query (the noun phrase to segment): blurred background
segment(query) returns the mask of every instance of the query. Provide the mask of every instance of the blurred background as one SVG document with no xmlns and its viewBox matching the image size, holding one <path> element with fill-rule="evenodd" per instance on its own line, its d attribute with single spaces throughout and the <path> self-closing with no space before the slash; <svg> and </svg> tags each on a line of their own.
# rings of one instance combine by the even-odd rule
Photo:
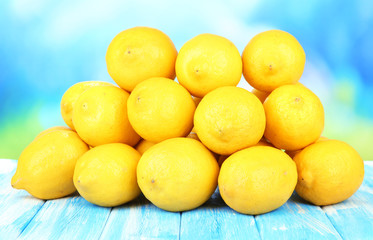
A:
<svg viewBox="0 0 373 240">
<path fill-rule="evenodd" d="M 60 99 L 69 86 L 77 82 L 92 80 L 112 81 L 106 70 L 105 55 L 107 47 L 114 36 L 121 31 L 136 26 L 148 26 L 157 28 L 169 35 L 179 50 L 186 41 L 201 33 L 214 33 L 230 39 L 241 53 L 249 40 L 259 32 L 271 29 L 279 29 L 287 31 L 294 35 L 303 46 L 307 57 L 305 71 L 300 81 L 318 95 L 323 103 L 326 114 L 324 136 L 345 141 L 358 150 L 364 160 L 373 160 L 373 1 L 367 0 L 347 1 L 327 0 L 301 1 L 294 0 L 286 1 L 267 0 L 201 1 L 191 0 L 184 3 L 168 0 L 155 1 L 147 0 L 130 1 L 108 0 L 104 1 L 92 0 L 72 1 L 22 0 L 0 1 L 0 158 L 8 158 L 17 159 L 24 147 L 28 145 L 38 133 L 44 129 L 58 125 L 65 125 L 60 114 Z M 242 79 L 240 86 L 250 89 L 247 83 Z"/>
</svg>

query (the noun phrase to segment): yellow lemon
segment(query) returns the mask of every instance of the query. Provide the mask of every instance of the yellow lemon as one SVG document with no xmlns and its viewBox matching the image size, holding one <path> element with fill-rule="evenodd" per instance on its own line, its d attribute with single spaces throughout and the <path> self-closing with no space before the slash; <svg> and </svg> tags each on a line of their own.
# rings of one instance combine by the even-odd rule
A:
<svg viewBox="0 0 373 240">
<path fill-rule="evenodd" d="M 278 208 L 284 204 L 289 199 L 293 192 L 297 182 L 297 174 L 296 165 L 289 156 L 280 150 L 272 147 L 264 146 L 255 146 L 237 152 L 233 154 L 225 160 L 221 168 L 218 181 L 220 194 L 227 205 L 238 212 L 246 214 L 260 214 L 268 212 Z"/>
<path fill-rule="evenodd" d="M 105 82 L 97 81 L 87 81 L 85 82 L 80 82 L 75 84 L 68 89 L 64 94 L 61 100 L 61 113 L 62 117 L 65 122 L 70 128 L 74 130 L 74 126 L 72 122 L 72 117 L 73 107 L 75 103 L 81 94 L 82 93 L 86 90 L 91 87 L 98 86 L 113 86 L 113 84 Z"/>
<path fill-rule="evenodd" d="M 306 56 L 302 47 L 295 37 L 288 33 L 280 30 L 270 30 L 258 34 L 249 42 L 242 53 L 243 69 L 243 74 L 247 82 L 253 87 L 261 91 L 270 92 L 282 85 L 296 83 L 302 75 L 304 69 Z"/>
<path fill-rule="evenodd" d="M 315 143 L 307 147 L 299 153 L 295 155 L 294 160 L 297 166 L 298 174 L 298 182 L 296 188 L 296 192 L 304 199 L 316 205 L 328 205 L 338 203 L 345 200 L 354 194 L 358 189 L 362 183 L 364 178 L 364 164 L 362 159 L 356 151 L 350 146 L 342 141 L 334 140 L 328 140 Z"/>
<path fill-rule="evenodd" d="M 108 207 L 112 207 L 120 205 L 130 201 L 136 198 L 141 193 L 137 183 L 136 174 L 136 168 L 141 155 L 134 149 L 126 144 L 118 143 L 112 143 L 96 147 L 90 150 L 80 157 L 76 164 L 74 175 L 74 183 L 78 191 L 83 198 L 92 203 L 101 206 Z"/>
<path fill-rule="evenodd" d="M 155 143 L 148 141 L 144 139 L 142 139 L 136 146 L 136 150 L 142 155 L 145 151 L 154 145 L 155 145 Z"/>
<path fill-rule="evenodd" d="M 219 169 L 217 162 L 209 150 L 204 147 L 199 141 L 188 138 L 172 138 L 157 144 L 146 151 L 142 156 L 138 164 L 137 171 L 137 178 L 139 186 L 145 197 L 158 207 L 168 211 L 184 211 L 196 208 L 208 200 L 215 190 L 217 185 L 217 180 Z"/>
<path fill-rule="evenodd" d="M 35 138 L 36 139 L 43 135 L 48 133 L 51 132 L 58 130 L 73 130 L 68 127 L 62 126 L 54 126 L 56 127 L 52 127 L 45 130 L 39 133 Z"/>
<path fill-rule="evenodd" d="M 294 158 L 295 155 L 301 151 L 303 150 L 301 148 L 300 150 L 296 150 L 292 151 L 286 150 L 285 153 L 286 153 L 292 158 Z M 325 141 L 329 140 L 328 138 L 321 136 L 320 137 L 318 140 L 317 139 L 315 143 L 323 141 Z"/>
<path fill-rule="evenodd" d="M 193 95 L 197 97 L 202 97 L 211 91 L 219 87 L 226 86 L 236 86 L 241 79 L 242 71 L 242 63 L 239 51 L 232 42 L 225 38 L 211 34 L 201 34 L 190 40 L 182 46 L 176 61 L 176 73 L 178 81 Z"/>
<path fill-rule="evenodd" d="M 152 142 L 159 142 L 169 138 L 185 136 L 189 133 L 193 126 L 193 116 L 195 109 L 195 104 L 191 96 L 185 88 L 170 79 L 164 78 L 151 78 L 138 84 L 132 92 L 128 100 L 128 118 L 136 132 L 143 138 Z"/>
<path fill-rule="evenodd" d="M 324 110 L 320 100 L 313 92 L 301 85 L 284 85 L 274 90 L 267 98 L 263 105 L 266 113 L 266 127 L 264 135 L 272 144 L 278 148 L 288 150 L 298 150 L 303 148 L 316 141 L 320 136 L 324 127 Z"/>
<path fill-rule="evenodd" d="M 263 137 L 258 143 L 253 146 L 266 146 L 275 147 L 270 143 Z M 218 159 L 218 163 L 220 167 L 226 159 L 230 156 L 232 155 L 221 155 L 216 159 Z"/>
<path fill-rule="evenodd" d="M 265 126 L 265 115 L 263 106 L 259 100 L 253 94 L 246 90 L 241 88 L 230 86 L 226 86 L 214 90 L 207 94 L 201 101 L 196 110 L 194 118 L 194 126 L 198 136 L 204 145 L 214 152 L 224 155 L 228 155 L 244 148 L 252 146 L 258 143 L 261 138 L 262 138 Z"/>
<path fill-rule="evenodd" d="M 109 143 L 125 143 L 133 146 L 141 139 L 131 126 L 127 116 L 127 100 L 129 95 L 126 91 L 114 86 L 98 86 L 96 87 L 90 88 L 81 94 L 74 106 L 73 113 L 73 122 L 77 132 L 82 139 L 91 146 L 96 146 Z"/>
<path fill-rule="evenodd" d="M 142 81 L 152 77 L 164 77 L 174 79 L 175 77 L 175 63 L 177 55 L 177 51 L 173 43 L 169 37 L 161 31 L 153 28 L 145 27 L 135 27 L 121 32 L 114 38 L 107 49 L 106 58 L 107 68 L 110 75 L 115 82 L 122 88 L 130 92 L 134 89 L 136 85 Z"/>
<path fill-rule="evenodd" d="M 73 130 L 55 130 L 43 134 L 39 136 L 24 149 L 18 160 L 16 172 L 11 181 L 12 187 L 19 189 L 23 189 L 27 191 L 36 198 L 45 199 L 53 199 L 66 196 L 76 191 L 73 182 L 73 174 L 76 162 L 80 156 L 84 154 L 89 148 L 79 137 Z"/>
</svg>

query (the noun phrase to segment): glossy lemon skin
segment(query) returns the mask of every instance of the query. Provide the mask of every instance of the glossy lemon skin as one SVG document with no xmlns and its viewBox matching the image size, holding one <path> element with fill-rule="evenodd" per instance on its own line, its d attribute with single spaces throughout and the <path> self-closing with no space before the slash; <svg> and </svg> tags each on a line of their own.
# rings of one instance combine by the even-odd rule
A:
<svg viewBox="0 0 373 240">
<path fill-rule="evenodd" d="M 167 78 L 151 78 L 138 84 L 129 97 L 127 107 L 128 105 L 128 117 L 131 124 L 138 134 L 143 138 L 152 142 L 160 142 L 167 139 L 177 137 L 184 137 L 190 132 L 193 126 L 193 117 L 195 109 L 195 104 L 189 92 L 179 84 Z"/>
<path fill-rule="evenodd" d="M 266 127 L 264 135 L 272 144 L 278 148 L 292 151 L 301 149 L 316 141 L 321 135 L 324 128 L 324 109 L 320 100 L 312 91 L 301 85 L 296 85 L 284 85 L 274 90 L 267 98 L 263 105 L 265 110 L 266 118 Z"/>
<path fill-rule="evenodd" d="M 194 117 L 194 127 L 197 134 L 202 143 L 214 152 L 224 155 L 228 155 L 247 147 L 257 144 L 262 137 L 265 129 L 266 120 L 263 106 L 257 97 L 245 89 L 231 86 L 226 86 L 214 90 L 209 93 L 202 99 L 197 108 Z"/>
<path fill-rule="evenodd" d="M 247 82 L 256 89 L 266 92 L 270 92 L 283 85 L 296 83 L 301 77 L 305 66 L 306 56 L 302 47 L 295 37 L 285 31 L 277 30 L 270 30 L 258 34 L 251 39 L 245 48 L 242 54 L 243 68 L 243 74 Z"/>
<path fill-rule="evenodd" d="M 96 86 L 98 87 L 90 88 L 83 92 L 76 102 L 73 111 L 73 122 L 77 132 L 82 139 L 91 146 L 97 146 L 110 143 L 124 143 L 133 146 L 140 140 L 140 136 L 133 129 L 128 119 L 127 112 L 127 101 L 130 94 L 118 87 L 112 86 Z"/>
<path fill-rule="evenodd" d="M 151 77 L 164 77 L 174 79 L 175 77 L 175 63 L 177 55 L 177 51 L 172 41 L 166 34 L 159 30 L 148 27 L 134 27 L 120 32 L 111 42 L 107 50 L 106 56 L 107 70 L 114 81 L 122 88 L 130 92 L 134 89 L 137 84 Z"/>
<path fill-rule="evenodd" d="M 66 91 L 62 97 L 60 105 L 61 109 L 61 115 L 66 124 L 72 129 L 75 130 L 72 120 L 73 106 L 74 108 L 75 103 L 79 97 L 83 92 L 89 88 L 97 86 L 113 86 L 113 84 L 107 82 L 97 81 L 86 81 L 84 82 L 80 82 L 73 85 Z"/>
<path fill-rule="evenodd" d="M 304 199 L 316 205 L 328 205 L 338 203 L 347 199 L 353 195 L 358 189 L 362 183 L 364 178 L 364 163 L 358 152 L 346 143 L 338 140 L 327 140 L 318 142 L 310 145 L 295 155 L 293 159 L 297 166 L 298 174 L 298 182 L 296 188 L 296 192 Z"/>
<path fill-rule="evenodd" d="M 135 149 L 128 145 L 120 143 L 112 143 L 99 146 L 91 149 L 78 159 L 74 173 L 74 184 L 81 196 L 91 203 L 101 206 L 108 207 L 118 206 L 128 202 L 136 198 L 140 193 L 136 178 L 136 168 L 141 155 Z"/>
<path fill-rule="evenodd" d="M 178 81 L 194 96 L 201 98 L 211 91 L 219 87 L 226 86 L 236 86 L 240 80 L 242 75 L 242 63 L 240 53 L 231 41 L 223 37 L 211 34 L 201 34 L 193 38 L 183 45 L 176 60 L 176 64 L 175 68 Z"/>
<path fill-rule="evenodd" d="M 221 168 L 218 181 L 221 196 L 228 206 L 240 213 L 253 215 L 260 214 L 272 211 L 283 205 L 290 197 L 293 192 L 297 182 L 297 174 L 296 165 L 289 156 L 280 150 L 272 147 L 264 146 L 253 146 L 237 152 L 233 154 L 224 161 Z"/>
<path fill-rule="evenodd" d="M 16 172 L 11 181 L 12 187 L 19 189 L 23 189 L 27 191 L 33 196 L 40 199 L 52 199 L 64 197 L 76 191 L 73 181 L 73 176 L 75 165 L 79 157 L 85 153 L 89 148 L 87 144 L 81 140 L 75 131 L 62 129 L 55 130 L 44 133 L 39 136 L 26 147 L 21 154 L 18 160 Z"/>
<path fill-rule="evenodd" d="M 149 149 L 142 155 L 137 168 L 137 179 L 139 186 L 145 197 L 158 207 L 168 211 L 187 211 L 198 207 L 208 200 L 216 189 L 219 169 L 217 162 L 211 152 L 202 145 L 199 141 L 188 138 L 172 138 L 157 144 Z"/>
</svg>

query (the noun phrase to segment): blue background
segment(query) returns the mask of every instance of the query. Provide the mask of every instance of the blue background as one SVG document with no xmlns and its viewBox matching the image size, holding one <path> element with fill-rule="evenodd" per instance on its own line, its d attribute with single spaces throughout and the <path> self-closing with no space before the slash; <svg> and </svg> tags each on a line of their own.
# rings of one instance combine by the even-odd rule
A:
<svg viewBox="0 0 373 240">
<path fill-rule="evenodd" d="M 373 1 L 368 0 L 348 1 L 327 0 L 305 1 L 290 0 L 285 2 L 272 0 L 258 1 L 188 1 L 184 3 L 173 1 L 147 1 L 143 0 L 130 2 L 117 0 L 99 1 L 78 1 L 14 0 L 0 2 L 0 142 L 0 158 L 17 158 L 24 147 L 42 130 L 52 126 L 64 125 L 59 108 L 60 99 L 69 86 L 79 81 L 100 80 L 112 82 L 106 70 L 105 55 L 107 47 L 114 36 L 121 31 L 134 26 L 148 26 L 158 28 L 171 37 L 178 50 L 189 39 L 201 33 L 214 33 L 230 39 L 241 52 L 249 40 L 257 33 L 271 29 L 279 29 L 287 31 L 294 35 L 304 47 L 307 58 L 305 70 L 301 82 L 315 92 L 323 102 L 326 113 L 326 122 L 324 136 L 346 141 L 356 148 L 365 160 L 373 158 L 373 80 Z M 250 89 L 243 79 L 238 85 Z"/>
</svg>

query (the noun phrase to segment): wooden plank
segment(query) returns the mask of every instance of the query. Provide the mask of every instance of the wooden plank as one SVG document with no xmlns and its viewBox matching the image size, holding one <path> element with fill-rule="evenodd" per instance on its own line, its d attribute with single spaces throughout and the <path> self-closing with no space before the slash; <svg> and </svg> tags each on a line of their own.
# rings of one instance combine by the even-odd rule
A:
<svg viewBox="0 0 373 240">
<path fill-rule="evenodd" d="M 0 159 L 0 202 L 2 197 L 1 193 L 4 193 L 4 186 L 5 186 L 9 187 L 10 183 L 10 180 L 13 175 L 16 168 L 17 162 L 18 161 L 5 159 Z"/>
<path fill-rule="evenodd" d="M 44 203 L 42 200 L 36 199 L 29 195 L 26 191 L 20 190 L 16 190 L 12 189 L 10 182 L 13 175 L 15 171 L 16 165 L 15 161 L 0 159 L 0 230 L 0 239 L 16 239 L 21 233 L 38 211 Z"/>
<path fill-rule="evenodd" d="M 255 220 L 253 216 L 245 215 L 236 212 L 228 207 L 224 202 L 220 196 L 218 189 L 216 191 L 207 203 L 200 207 L 191 211 L 183 212 L 181 216 L 180 239 L 257 239 L 261 239 L 255 224 Z"/>
<path fill-rule="evenodd" d="M 114 208 L 111 213 L 100 239 L 135 239 L 133 240 L 142 239 L 179 239 L 180 213 L 176 212 L 168 212 L 160 209 L 151 204 L 145 197 L 141 196 L 138 199 L 122 206 Z"/>
<path fill-rule="evenodd" d="M 365 164 L 365 178 L 363 183 L 359 190 L 351 197 L 343 202 L 338 204 L 323 207 L 323 209 L 332 223 L 339 233 L 344 239 L 373 239 L 373 166 L 370 164 Z"/>
<path fill-rule="evenodd" d="M 46 202 L 33 219 L 20 235 L 19 239 L 98 239 L 106 222 L 112 208 L 105 208 L 94 205 L 88 202 L 81 197 L 76 195 L 73 196 L 54 200 L 50 200 Z"/>
<path fill-rule="evenodd" d="M 242 238 L 265 239 L 342 239 L 373 239 L 373 162 L 366 163 L 366 176 L 363 184 L 355 195 L 342 203 L 321 208 L 306 203 L 295 194 L 284 206 L 270 213 L 253 217 L 237 213 L 225 206 L 217 191 L 206 204 L 197 209 L 180 214 L 167 212 L 157 208 L 143 197 L 136 201 L 113 209 L 110 215 L 110 208 L 103 208 L 90 204 L 80 197 L 65 198 L 46 202 L 31 197 L 27 192 L 12 190 L 10 180 L 14 172 L 15 162 L 0 159 L 0 239 L 14 239 L 21 234 L 20 239 L 96 239 L 100 238 L 105 239 L 179 239 L 208 239 L 221 238 L 238 239 Z"/>
<path fill-rule="evenodd" d="M 0 159 L 0 205 L 2 201 L 3 200 L 10 195 L 9 194 L 14 190 L 11 187 L 11 181 L 10 183 L 11 178 L 14 174 L 16 167 L 17 162 L 13 160 L 4 159 Z"/>
<path fill-rule="evenodd" d="M 320 207 L 311 205 L 303 200 L 295 193 L 283 206 L 276 210 L 269 213 L 255 216 L 256 223 L 262 239 L 336 239 L 342 239 Z"/>
</svg>

